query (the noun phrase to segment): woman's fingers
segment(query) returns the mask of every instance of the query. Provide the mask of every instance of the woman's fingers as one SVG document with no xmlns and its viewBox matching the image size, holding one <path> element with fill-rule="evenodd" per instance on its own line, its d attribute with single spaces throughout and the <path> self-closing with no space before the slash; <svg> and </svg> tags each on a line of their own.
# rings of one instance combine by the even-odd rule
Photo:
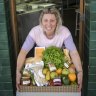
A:
<svg viewBox="0 0 96 96">
<path fill-rule="evenodd" d="M 19 89 L 21 88 L 19 88 L 21 76 L 21 73 L 19 71 L 16 75 L 16 87 L 19 92 Z"/>
<path fill-rule="evenodd" d="M 19 91 L 20 87 L 19 89 L 19 84 L 16 84 L 17 91 Z"/>
<path fill-rule="evenodd" d="M 81 91 L 82 85 L 83 84 L 78 84 L 78 90 Z"/>
<path fill-rule="evenodd" d="M 80 74 L 79 72 L 77 76 L 78 80 L 78 88 L 80 92 L 82 88 L 82 79 L 83 75 L 81 71 Z"/>
<path fill-rule="evenodd" d="M 20 81 L 19 77 L 16 81 L 16 87 L 19 92 L 19 90 Z"/>
</svg>

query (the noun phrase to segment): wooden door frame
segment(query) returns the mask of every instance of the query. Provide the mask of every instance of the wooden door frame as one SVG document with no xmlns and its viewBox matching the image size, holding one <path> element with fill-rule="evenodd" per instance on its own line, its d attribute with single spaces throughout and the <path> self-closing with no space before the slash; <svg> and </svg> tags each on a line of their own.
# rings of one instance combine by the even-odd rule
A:
<svg viewBox="0 0 96 96">
<path fill-rule="evenodd" d="M 19 48 L 19 44 L 18 46 L 19 42 L 18 39 L 19 41 L 18 37 L 17 24 L 17 20 L 16 16 L 17 18 L 16 11 L 16 1 L 14 0 L 10 0 L 10 11 L 11 19 L 12 33 L 14 45 L 15 50 L 15 54 L 14 54 L 16 58 L 18 56 Z"/>
<path fill-rule="evenodd" d="M 83 53 L 84 49 L 84 8 L 85 10 L 84 6 L 85 0 L 80 0 L 80 26 L 79 39 L 79 53 L 82 60 L 83 60 L 83 55 L 84 51 Z"/>
</svg>

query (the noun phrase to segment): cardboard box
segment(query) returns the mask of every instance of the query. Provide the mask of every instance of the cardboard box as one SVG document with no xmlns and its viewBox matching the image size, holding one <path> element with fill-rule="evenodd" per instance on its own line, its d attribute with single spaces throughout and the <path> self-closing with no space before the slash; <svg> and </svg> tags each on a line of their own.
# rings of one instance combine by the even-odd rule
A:
<svg viewBox="0 0 96 96">
<path fill-rule="evenodd" d="M 78 89 L 78 85 L 71 85 L 57 86 L 31 86 L 33 85 L 29 86 L 20 85 L 20 90 L 21 94 L 23 92 L 47 92 L 45 93 L 50 92 L 55 92 L 53 93 L 57 92 L 60 93 L 58 92 L 64 93 L 62 92 L 68 93 L 69 92 L 76 93 L 80 93 L 80 91 Z M 37 61 L 36 57 L 37 58 L 40 57 L 42 57 L 42 52 L 45 50 L 43 46 L 43 49 L 42 47 L 40 48 L 36 47 L 35 50 L 35 55 L 36 58 L 32 58 L 33 57 L 27 58 L 26 62 L 29 63 L 34 62 L 32 61 Z M 68 96 L 69 96 L 69 95 L 68 94 Z"/>
<path fill-rule="evenodd" d="M 79 92 L 78 87 L 77 85 L 73 85 L 61 86 L 38 86 L 40 87 L 36 86 L 24 86 L 20 85 L 20 92 Z"/>
</svg>

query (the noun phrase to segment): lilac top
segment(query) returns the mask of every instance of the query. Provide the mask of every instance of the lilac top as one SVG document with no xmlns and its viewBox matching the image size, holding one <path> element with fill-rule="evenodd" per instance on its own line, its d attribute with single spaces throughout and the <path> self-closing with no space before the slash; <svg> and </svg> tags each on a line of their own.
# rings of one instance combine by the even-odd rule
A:
<svg viewBox="0 0 96 96">
<path fill-rule="evenodd" d="M 64 26 L 60 26 L 60 27 L 55 35 L 52 39 L 48 39 L 45 35 L 41 26 L 39 25 L 37 26 L 33 28 L 32 28 L 27 37 L 22 47 L 22 49 L 23 49 L 29 52 L 33 47 L 36 42 L 36 44 L 37 46 L 42 47 L 46 47 L 53 46 L 60 47 L 60 48 L 64 46 L 65 44 L 65 47 L 71 51 L 74 50 L 76 50 L 76 47 L 73 41 L 70 31 Z"/>
</svg>

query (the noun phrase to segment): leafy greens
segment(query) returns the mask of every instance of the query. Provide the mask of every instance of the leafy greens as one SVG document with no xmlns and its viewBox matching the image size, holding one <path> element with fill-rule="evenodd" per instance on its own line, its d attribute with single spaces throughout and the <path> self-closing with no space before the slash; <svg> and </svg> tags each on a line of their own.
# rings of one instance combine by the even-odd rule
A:
<svg viewBox="0 0 96 96">
<path fill-rule="evenodd" d="M 61 68 L 65 65 L 63 65 L 65 61 L 64 58 L 64 51 L 63 53 L 62 49 L 59 48 L 54 46 L 49 46 L 51 47 L 46 48 L 44 52 L 43 53 L 43 59 L 45 67 L 48 67 L 48 63 L 50 62 L 56 66 L 56 68 Z"/>
</svg>

